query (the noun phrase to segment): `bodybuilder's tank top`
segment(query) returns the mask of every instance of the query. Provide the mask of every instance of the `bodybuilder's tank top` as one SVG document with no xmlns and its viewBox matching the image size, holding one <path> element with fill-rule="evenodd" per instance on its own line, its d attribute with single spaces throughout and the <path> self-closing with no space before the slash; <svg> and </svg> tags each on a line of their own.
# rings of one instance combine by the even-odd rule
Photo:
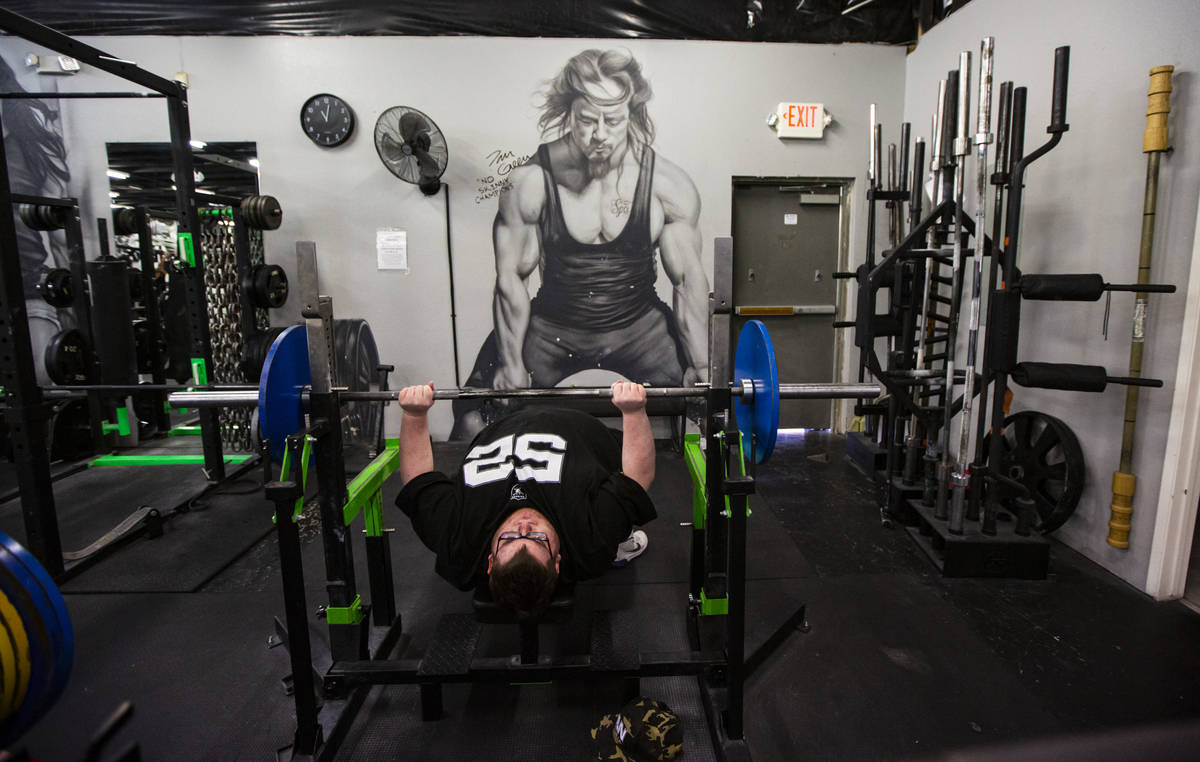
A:
<svg viewBox="0 0 1200 762">
<path fill-rule="evenodd" d="M 546 201 L 538 224 L 544 261 L 543 282 L 531 306 L 533 313 L 565 326 L 595 330 L 611 330 L 629 325 L 659 301 L 653 287 L 657 274 L 653 243 L 650 236 L 650 204 L 655 152 L 647 146 L 642 149 L 638 178 L 629 217 L 622 232 L 611 241 L 593 244 L 580 243 L 570 235 L 563 217 L 557 183 L 554 176 L 547 145 L 542 143 L 537 152 L 537 161 L 543 170 Z"/>
</svg>

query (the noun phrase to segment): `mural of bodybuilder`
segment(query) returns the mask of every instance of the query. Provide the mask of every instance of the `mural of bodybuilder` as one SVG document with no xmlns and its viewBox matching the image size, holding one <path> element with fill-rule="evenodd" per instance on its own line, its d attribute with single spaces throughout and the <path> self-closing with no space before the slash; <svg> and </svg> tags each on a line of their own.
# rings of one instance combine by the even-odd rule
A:
<svg viewBox="0 0 1200 762">
<path fill-rule="evenodd" d="M 647 106 L 653 94 L 637 60 L 627 51 L 591 49 L 575 55 L 548 84 L 538 125 L 544 140 L 530 160 L 512 171 L 492 228 L 495 257 L 494 330 L 481 349 L 466 386 L 498 388 L 551 387 L 578 371 L 595 368 L 615 372 L 632 381 L 659 386 L 679 386 L 707 380 L 708 279 L 701 263 L 700 197 L 688 173 L 653 150 L 654 128 Z M 500 412 L 499 404 L 456 400 L 453 439 L 468 438 Z M 659 299 L 655 289 L 659 260 L 673 287 L 672 308 Z M 542 285 L 531 300 L 527 280 L 539 268 Z"/>
<path fill-rule="evenodd" d="M 70 176 L 66 161 L 66 150 L 57 110 L 47 102 L 34 99 L 6 99 L 0 105 L 12 193 L 63 198 Z M 36 286 L 49 268 L 67 266 L 66 244 L 61 231 L 50 233 L 31 230 L 17 218 L 15 222 L 24 293 L 38 382 L 49 383 L 44 368 L 44 347 L 59 329 L 72 326 L 63 325 L 61 317 L 70 318 L 49 305 L 39 297 Z M 0 56 L 0 92 L 25 92 L 11 66 Z"/>
</svg>

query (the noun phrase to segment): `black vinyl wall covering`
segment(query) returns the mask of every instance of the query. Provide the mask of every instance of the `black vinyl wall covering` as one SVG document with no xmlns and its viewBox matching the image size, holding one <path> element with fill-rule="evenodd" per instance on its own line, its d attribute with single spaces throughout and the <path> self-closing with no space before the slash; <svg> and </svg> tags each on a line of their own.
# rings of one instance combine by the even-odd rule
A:
<svg viewBox="0 0 1200 762">
<path fill-rule="evenodd" d="M 16 0 L 3 3 L 6 8 L 71 36 L 117 35 L 385 35 L 642 38 L 824 43 L 863 42 L 900 44 L 916 42 L 919 0 L 875 0 L 843 16 L 846 0 L 572 0 L 425 0 L 417 3 L 380 0 L 60 0 Z"/>
</svg>

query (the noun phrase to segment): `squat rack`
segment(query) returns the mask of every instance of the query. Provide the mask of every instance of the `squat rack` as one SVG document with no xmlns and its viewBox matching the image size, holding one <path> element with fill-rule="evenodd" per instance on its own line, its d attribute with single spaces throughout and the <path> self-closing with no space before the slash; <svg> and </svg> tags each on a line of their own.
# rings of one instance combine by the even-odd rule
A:
<svg viewBox="0 0 1200 762">
<path fill-rule="evenodd" d="M 0 216 L 0 341 L 8 350 L 0 354 L 0 382 L 8 401 L 7 413 L 26 529 L 27 546 L 54 578 L 65 571 L 52 485 L 46 435 L 45 396 L 37 383 L 21 277 L 16 228 L 10 212 L 13 200 L 4 145 L 0 145 L 0 210 L 5 210 Z M 136 63 L 115 57 L 20 15 L 0 7 L 0 29 L 145 88 L 152 92 L 39 93 L 17 94 L 17 97 L 57 98 L 165 98 L 176 183 L 176 203 L 181 212 L 178 223 L 178 237 L 181 255 L 188 265 L 184 279 L 194 378 L 199 385 L 207 384 L 207 372 L 213 363 L 203 276 L 204 259 L 200 237 L 192 234 L 200 228 L 195 202 L 193 164 L 186 88 L 180 82 L 169 80 L 137 67 Z M 219 481 L 226 475 L 215 410 L 199 411 L 205 471 L 210 480 Z"/>
</svg>

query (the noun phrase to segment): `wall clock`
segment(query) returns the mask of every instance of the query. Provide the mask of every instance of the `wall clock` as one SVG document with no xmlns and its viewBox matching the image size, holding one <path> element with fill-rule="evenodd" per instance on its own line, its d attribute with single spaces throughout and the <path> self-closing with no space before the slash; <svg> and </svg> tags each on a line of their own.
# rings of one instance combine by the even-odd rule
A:
<svg viewBox="0 0 1200 762">
<path fill-rule="evenodd" d="M 304 104 L 300 113 L 300 120 L 303 131 L 316 145 L 323 147 L 334 147 L 346 142 L 353 133 L 355 122 L 354 112 L 344 100 L 331 94 L 323 93 L 311 96 Z"/>
</svg>

